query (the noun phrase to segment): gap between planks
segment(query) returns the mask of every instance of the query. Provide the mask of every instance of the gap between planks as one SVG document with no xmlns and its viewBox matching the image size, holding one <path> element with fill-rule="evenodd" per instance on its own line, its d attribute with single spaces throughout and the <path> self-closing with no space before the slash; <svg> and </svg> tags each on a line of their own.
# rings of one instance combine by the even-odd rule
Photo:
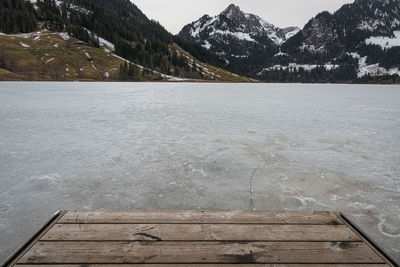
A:
<svg viewBox="0 0 400 267">
<path fill-rule="evenodd" d="M 344 224 L 336 215 L 331 212 L 319 211 L 230 211 L 139 211 L 113 211 L 102 210 L 98 211 L 69 211 L 57 222 L 61 224 L 66 223 L 95 224 L 95 223 L 104 224 L 156 224 L 212 224 L 292 224 L 301 225 L 305 224 L 314 225 L 323 225 L 327 224 L 332 225 Z"/>
</svg>

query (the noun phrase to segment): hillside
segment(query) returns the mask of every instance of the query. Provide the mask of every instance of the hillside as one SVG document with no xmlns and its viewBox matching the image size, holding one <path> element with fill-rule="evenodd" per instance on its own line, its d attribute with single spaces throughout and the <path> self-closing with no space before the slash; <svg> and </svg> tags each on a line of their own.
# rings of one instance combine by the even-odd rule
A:
<svg viewBox="0 0 400 267">
<path fill-rule="evenodd" d="M 36 80 L 172 80 L 176 81 L 188 79 L 192 80 L 211 79 L 232 81 L 238 79 L 235 74 L 224 75 L 224 79 L 203 73 L 203 70 L 192 66 L 187 58 L 179 53 L 173 41 L 173 36 L 158 23 L 149 19 L 133 4 L 127 0 L 32 0 L 28 1 L 20 0 L 11 1 L 7 0 L 0 0 L 0 37 L 2 50 L 0 54 L 0 79 L 4 80 L 13 79 Z"/>
<path fill-rule="evenodd" d="M 214 66 L 200 61 L 184 50 L 180 47 L 174 43 L 173 47 L 178 51 L 178 53 L 187 59 L 189 63 L 190 67 L 195 68 L 201 73 L 201 79 L 209 80 L 213 81 L 232 82 L 258 82 L 258 80 L 235 74 L 219 67 Z"/>
<path fill-rule="evenodd" d="M 0 35 L 0 80 L 54 80 L 69 81 L 73 80 L 90 81 L 103 81 L 136 80 L 140 81 L 155 80 L 180 81 L 201 80 L 229 81 L 230 82 L 249 82 L 246 78 L 234 74 L 218 68 L 204 63 L 196 59 L 188 53 L 175 44 L 170 44 L 170 50 L 175 51 L 187 59 L 188 67 L 182 68 L 181 75 L 175 76 L 162 74 L 158 72 L 139 65 L 132 65 L 133 77 L 124 78 L 122 70 L 126 61 L 129 70 L 129 62 L 115 54 L 113 50 L 113 44 L 102 39 L 98 48 L 89 46 L 83 43 L 79 40 L 70 36 L 66 33 L 60 33 L 44 30 L 37 32 L 21 34 Z M 184 73 L 189 67 L 191 78 L 182 78 L 190 73 Z M 196 68 L 192 68 L 194 59 Z"/>
<path fill-rule="evenodd" d="M 70 38 L 67 34 L 61 34 L 48 31 L 44 31 L 28 34 L 0 35 L 0 41 L 1 45 L 0 50 L 0 67 L 14 74 L 13 77 L 24 80 L 95 80 L 118 79 L 120 65 L 123 61 L 102 49 L 98 48 L 75 44 L 73 43 L 79 40 Z M 4 80 L 11 79 L 12 76 L 0 74 L 0 79 Z"/>
</svg>

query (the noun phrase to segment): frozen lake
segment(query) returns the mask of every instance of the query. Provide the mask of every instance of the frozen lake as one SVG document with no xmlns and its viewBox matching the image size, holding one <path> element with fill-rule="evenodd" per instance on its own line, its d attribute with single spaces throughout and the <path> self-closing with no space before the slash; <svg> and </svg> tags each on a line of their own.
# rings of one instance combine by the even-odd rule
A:
<svg viewBox="0 0 400 267">
<path fill-rule="evenodd" d="M 336 210 L 341 211 L 356 223 L 395 258 L 400 262 L 400 86 L 350 85 L 236 84 L 140 83 L 45 83 L 1 82 L 0 87 L 0 260 L 2 260 L 58 209 L 173 209 Z"/>
</svg>

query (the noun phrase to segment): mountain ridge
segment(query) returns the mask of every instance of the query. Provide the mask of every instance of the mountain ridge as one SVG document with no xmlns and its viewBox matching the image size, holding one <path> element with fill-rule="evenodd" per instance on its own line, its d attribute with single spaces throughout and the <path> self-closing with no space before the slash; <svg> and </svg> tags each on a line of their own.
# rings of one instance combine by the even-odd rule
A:
<svg viewBox="0 0 400 267">
<path fill-rule="evenodd" d="M 260 56 L 265 56 L 272 55 L 278 52 L 279 45 L 301 30 L 297 27 L 279 28 L 268 22 L 256 15 L 243 12 L 237 5 L 231 4 L 218 15 L 212 17 L 208 15 L 204 15 L 200 19 L 189 24 L 183 27 L 178 36 L 184 39 L 201 45 L 214 53 L 224 60 L 228 66 L 231 62 L 244 61 L 240 59 L 256 54 Z"/>
<path fill-rule="evenodd" d="M 294 31 L 284 38 L 272 24 L 265 22 L 265 28 L 257 28 L 254 20 L 263 21 L 258 16 L 242 12 L 239 7 L 231 4 L 219 15 L 212 17 L 205 15 L 200 19 L 185 26 L 179 34 L 184 39 L 203 45 L 222 59 L 226 60 L 226 67 L 231 70 L 267 81 L 333 82 L 347 82 L 373 80 L 377 77 L 385 77 L 389 80 L 397 80 L 396 76 L 400 76 L 400 0 L 356 0 L 352 3 L 344 5 L 335 12 L 321 12 L 309 20 L 303 29 Z M 213 29 L 214 22 L 226 18 L 236 26 L 236 33 L 245 32 L 249 36 L 237 36 L 236 41 L 225 36 L 234 34 L 227 33 L 223 28 Z M 254 42 L 257 38 L 257 33 L 266 37 L 264 42 L 259 43 L 263 46 L 254 48 Z M 209 32 L 219 32 L 219 43 L 215 41 L 215 37 Z M 247 24 L 242 21 L 247 19 Z M 237 25 L 243 25 L 242 29 Z"/>
</svg>

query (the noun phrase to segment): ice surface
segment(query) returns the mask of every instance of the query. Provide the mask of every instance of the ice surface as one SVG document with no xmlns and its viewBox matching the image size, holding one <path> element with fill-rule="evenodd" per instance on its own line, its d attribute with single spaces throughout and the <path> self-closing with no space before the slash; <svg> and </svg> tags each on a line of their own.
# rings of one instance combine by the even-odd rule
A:
<svg viewBox="0 0 400 267">
<path fill-rule="evenodd" d="M 0 259 L 4 258 L 39 227 L 57 209 L 173 209 L 338 210 L 343 212 L 396 258 L 400 261 L 400 86 L 358 85 L 226 84 L 162 83 L 44 83 L 2 82 L 0 86 Z"/>
</svg>

